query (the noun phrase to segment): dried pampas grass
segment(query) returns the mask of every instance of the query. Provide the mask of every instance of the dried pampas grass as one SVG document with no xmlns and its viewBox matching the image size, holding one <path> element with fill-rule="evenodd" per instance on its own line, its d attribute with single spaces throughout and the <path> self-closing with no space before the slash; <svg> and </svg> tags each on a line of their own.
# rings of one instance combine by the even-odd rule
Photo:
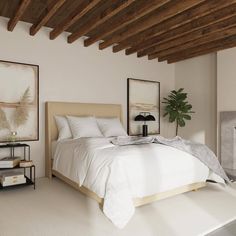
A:
<svg viewBox="0 0 236 236">
<path fill-rule="evenodd" d="M 29 110 L 28 105 L 30 101 L 30 91 L 29 86 L 25 91 L 23 95 L 20 100 L 19 105 L 15 110 L 13 114 L 13 122 L 15 126 L 15 128 L 17 128 L 25 123 L 28 119 L 29 114 Z"/>
<path fill-rule="evenodd" d="M 19 106 L 17 106 L 12 115 L 12 117 L 11 122 L 9 122 L 3 109 L 0 106 L 0 130 L 3 129 L 7 129 L 12 130 L 13 127 L 10 126 L 13 125 L 14 127 L 14 129 L 16 129 L 20 126 L 24 124 L 25 124 L 28 119 L 29 113 L 30 94 L 30 88 L 28 87 L 23 94 L 19 102 Z"/>
<path fill-rule="evenodd" d="M 7 120 L 5 112 L 1 109 L 3 108 L 0 108 L 0 129 L 10 129 L 10 126 L 8 120 Z"/>
</svg>

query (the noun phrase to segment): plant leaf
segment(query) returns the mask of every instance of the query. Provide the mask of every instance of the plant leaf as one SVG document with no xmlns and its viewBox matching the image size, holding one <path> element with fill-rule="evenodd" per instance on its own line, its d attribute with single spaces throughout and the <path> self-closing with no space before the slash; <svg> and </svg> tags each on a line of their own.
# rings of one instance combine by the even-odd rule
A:
<svg viewBox="0 0 236 236">
<path fill-rule="evenodd" d="M 187 120 L 191 120 L 191 116 L 189 115 L 183 114 L 183 118 Z"/>
<path fill-rule="evenodd" d="M 178 122 L 180 127 L 184 127 L 185 125 L 185 121 L 183 119 L 179 119 Z"/>
</svg>

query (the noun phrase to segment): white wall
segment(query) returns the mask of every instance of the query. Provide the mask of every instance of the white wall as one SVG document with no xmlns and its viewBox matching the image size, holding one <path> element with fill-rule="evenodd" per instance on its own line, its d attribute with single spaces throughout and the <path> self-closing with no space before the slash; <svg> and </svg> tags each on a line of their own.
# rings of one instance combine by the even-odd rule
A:
<svg viewBox="0 0 236 236">
<path fill-rule="evenodd" d="M 124 121 L 126 121 L 126 103 L 127 99 L 126 92 L 126 80 L 128 77 L 140 79 L 155 80 L 161 82 L 161 97 L 165 96 L 169 91 L 175 87 L 174 74 L 174 65 L 169 65 L 165 63 L 158 63 L 157 60 L 149 61 L 146 59 L 138 59 L 135 55 L 129 56 L 125 56 L 123 52 L 114 54 L 110 48 L 101 52 L 96 45 L 87 48 L 83 47 L 82 40 L 71 44 L 66 44 L 66 34 L 61 35 L 56 40 L 50 41 L 48 35 L 49 29 L 44 28 L 34 37 L 28 35 L 30 24 L 22 23 L 17 24 L 13 32 L 7 32 L 7 19 L 0 17 L 0 33 L 1 37 L 0 50 L 0 59 L 25 63 L 38 64 L 40 67 L 40 142 L 30 142 L 32 149 L 32 157 L 37 167 L 37 176 L 44 176 L 44 137 L 45 133 L 44 118 L 44 105 L 45 101 L 67 101 L 105 103 L 112 103 L 123 104 Z M 161 122 L 161 134 L 165 136 L 173 136 L 173 127 L 163 120 Z"/>
<path fill-rule="evenodd" d="M 188 94 L 189 98 L 189 102 L 193 105 L 193 109 L 196 113 L 192 115 L 192 120 L 188 122 L 184 128 L 180 128 L 179 135 L 185 138 L 206 144 L 214 151 L 216 151 L 216 84 L 216 54 L 210 54 L 203 56 L 194 58 L 182 61 L 175 64 L 176 89 L 183 87 Z"/>
<path fill-rule="evenodd" d="M 230 49 L 224 50 L 217 53 L 217 82 L 218 86 L 217 93 L 218 94 L 217 99 L 217 110 L 218 112 L 223 111 L 236 111 L 236 57 L 236 48 L 232 48 Z"/>
<path fill-rule="evenodd" d="M 236 111 L 236 63 L 235 65 L 236 59 L 236 48 L 231 48 L 229 49 L 217 52 L 217 103 L 218 125 L 218 152 L 220 155 L 220 112 L 225 111 Z"/>
</svg>

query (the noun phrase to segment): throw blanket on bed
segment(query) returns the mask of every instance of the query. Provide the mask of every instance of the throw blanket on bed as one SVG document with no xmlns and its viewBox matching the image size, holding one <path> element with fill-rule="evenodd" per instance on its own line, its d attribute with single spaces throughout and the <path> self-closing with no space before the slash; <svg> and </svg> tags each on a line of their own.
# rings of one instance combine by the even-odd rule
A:
<svg viewBox="0 0 236 236">
<path fill-rule="evenodd" d="M 132 137 L 129 136 L 125 137 L 119 137 L 112 140 L 112 144 L 121 146 L 126 145 L 136 145 L 150 143 L 157 143 L 169 146 L 188 153 L 199 159 L 204 164 L 215 173 L 221 177 L 228 183 L 230 183 L 230 181 L 215 155 L 206 145 L 185 140 L 178 136 L 172 139 L 167 139 L 161 136 L 157 136 L 153 137 L 152 136 L 146 137 Z"/>
</svg>

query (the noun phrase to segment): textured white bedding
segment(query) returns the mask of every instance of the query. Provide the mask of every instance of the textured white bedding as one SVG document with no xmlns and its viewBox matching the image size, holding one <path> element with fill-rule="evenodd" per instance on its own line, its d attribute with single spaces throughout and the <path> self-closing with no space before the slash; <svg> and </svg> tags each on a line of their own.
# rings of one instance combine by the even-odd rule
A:
<svg viewBox="0 0 236 236">
<path fill-rule="evenodd" d="M 86 187 L 96 193 L 99 197 L 104 198 L 104 203 L 103 210 L 107 217 L 118 227 L 122 228 L 127 223 L 134 213 L 134 208 L 132 198 L 138 197 L 142 197 L 170 190 L 185 185 L 197 182 L 203 182 L 209 178 L 219 181 L 219 177 L 210 173 L 208 168 L 196 158 L 185 152 L 160 144 L 150 144 L 123 146 L 115 146 L 111 143 L 109 138 L 81 138 L 74 140 L 63 140 L 58 142 L 55 149 L 54 158 L 53 169 L 74 181 Z"/>
</svg>

